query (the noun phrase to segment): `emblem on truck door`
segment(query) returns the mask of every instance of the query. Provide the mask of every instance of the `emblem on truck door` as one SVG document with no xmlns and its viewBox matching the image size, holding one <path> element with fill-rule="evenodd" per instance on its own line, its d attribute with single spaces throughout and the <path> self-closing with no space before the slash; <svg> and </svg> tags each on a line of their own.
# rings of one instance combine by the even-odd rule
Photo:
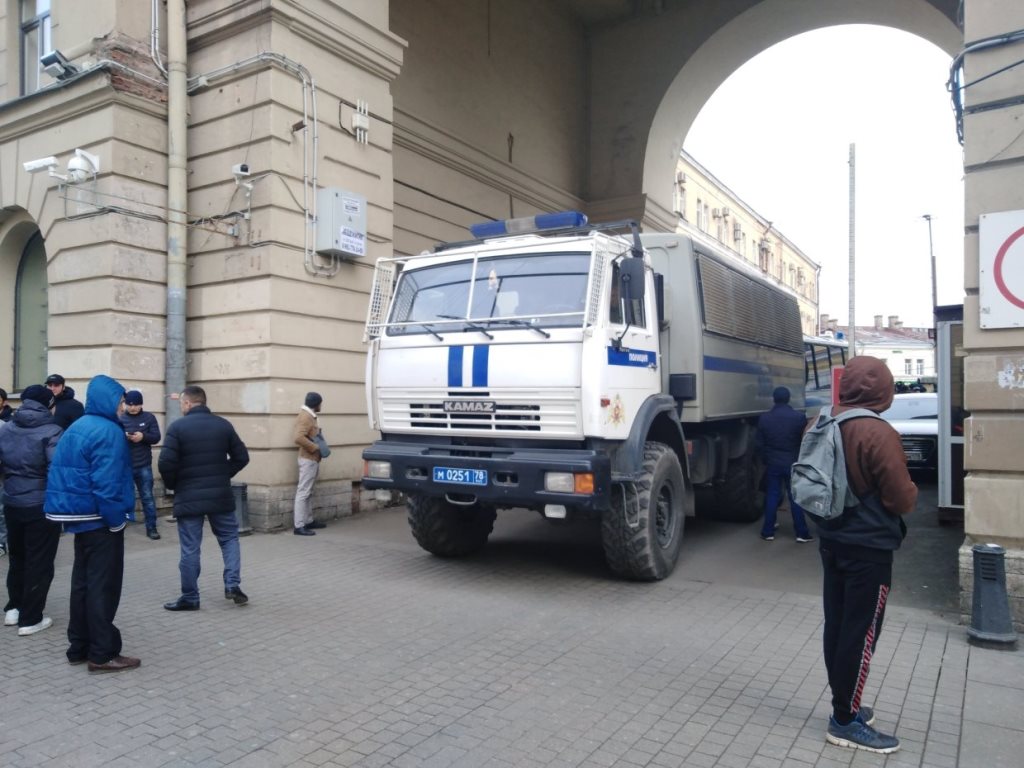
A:
<svg viewBox="0 0 1024 768">
<path fill-rule="evenodd" d="M 495 413 L 496 407 L 496 402 L 491 400 L 443 400 L 443 407 L 445 413 L 468 413 L 491 414 Z"/>
</svg>

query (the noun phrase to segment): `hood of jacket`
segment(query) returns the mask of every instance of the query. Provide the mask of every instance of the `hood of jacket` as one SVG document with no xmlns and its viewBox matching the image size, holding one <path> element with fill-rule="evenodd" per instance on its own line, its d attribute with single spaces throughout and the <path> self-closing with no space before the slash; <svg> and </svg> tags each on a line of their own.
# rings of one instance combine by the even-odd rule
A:
<svg viewBox="0 0 1024 768">
<path fill-rule="evenodd" d="M 857 356 L 848 362 L 842 375 L 839 388 L 839 402 L 841 406 L 864 408 L 880 414 L 891 406 L 894 396 L 894 377 L 883 361 L 871 356 Z"/>
<path fill-rule="evenodd" d="M 55 400 L 73 400 L 75 396 L 75 391 L 72 387 L 65 385 L 64 389 L 62 390 L 60 394 L 56 396 Z"/>
<path fill-rule="evenodd" d="M 98 375 L 89 382 L 87 387 L 85 413 L 101 416 L 119 423 L 119 410 L 121 401 L 126 389 L 114 379 L 105 375 Z"/>
<path fill-rule="evenodd" d="M 27 428 L 34 427 L 42 424 L 53 423 L 53 417 L 49 409 L 40 403 L 32 400 L 26 400 L 14 414 L 11 421 L 21 427 Z"/>
</svg>

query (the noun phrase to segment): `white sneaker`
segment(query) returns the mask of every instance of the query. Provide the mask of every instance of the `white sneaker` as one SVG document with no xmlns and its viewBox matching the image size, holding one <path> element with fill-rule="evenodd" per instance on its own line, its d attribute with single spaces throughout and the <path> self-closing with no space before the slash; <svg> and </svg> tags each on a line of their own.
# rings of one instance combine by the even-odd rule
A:
<svg viewBox="0 0 1024 768">
<path fill-rule="evenodd" d="M 5 612 L 4 621 L 4 626 L 14 626 L 18 624 L 20 614 L 19 609 L 13 608 Z"/>
<path fill-rule="evenodd" d="M 46 629 L 53 625 L 53 620 L 49 617 L 43 617 L 39 623 L 35 625 L 24 627 L 20 627 L 18 631 L 19 636 L 26 636 L 31 635 Z"/>
</svg>

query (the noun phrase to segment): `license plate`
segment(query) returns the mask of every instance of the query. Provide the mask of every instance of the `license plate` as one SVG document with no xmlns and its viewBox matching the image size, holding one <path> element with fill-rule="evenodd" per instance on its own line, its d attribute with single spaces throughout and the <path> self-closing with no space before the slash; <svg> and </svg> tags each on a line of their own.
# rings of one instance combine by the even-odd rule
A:
<svg viewBox="0 0 1024 768">
<path fill-rule="evenodd" d="M 439 483 L 485 486 L 488 481 L 488 474 L 486 470 L 444 467 L 433 467 L 433 481 Z"/>
</svg>

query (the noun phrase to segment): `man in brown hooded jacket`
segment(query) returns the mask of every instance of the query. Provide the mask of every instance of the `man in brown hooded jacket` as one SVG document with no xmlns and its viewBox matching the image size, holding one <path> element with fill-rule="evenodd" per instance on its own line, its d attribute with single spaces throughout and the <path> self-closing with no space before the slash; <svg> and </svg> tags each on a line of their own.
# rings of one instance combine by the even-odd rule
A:
<svg viewBox="0 0 1024 768">
<path fill-rule="evenodd" d="M 871 660 L 881 630 L 892 573 L 893 552 L 899 548 L 907 528 L 900 517 L 914 510 L 918 489 L 910 478 L 898 433 L 884 420 L 868 417 L 850 419 L 840 424 L 849 486 L 860 502 L 834 521 L 819 522 L 820 553 L 824 569 L 824 656 L 834 706 L 826 737 L 830 743 L 881 753 L 895 752 L 899 747 L 899 739 L 880 733 L 871 727 L 875 713 L 860 703 Z M 839 405 L 832 411 L 837 414 L 857 407 L 880 413 L 890 408 L 894 395 L 894 379 L 884 362 L 871 356 L 857 356 L 847 364 L 839 386 Z"/>
</svg>

